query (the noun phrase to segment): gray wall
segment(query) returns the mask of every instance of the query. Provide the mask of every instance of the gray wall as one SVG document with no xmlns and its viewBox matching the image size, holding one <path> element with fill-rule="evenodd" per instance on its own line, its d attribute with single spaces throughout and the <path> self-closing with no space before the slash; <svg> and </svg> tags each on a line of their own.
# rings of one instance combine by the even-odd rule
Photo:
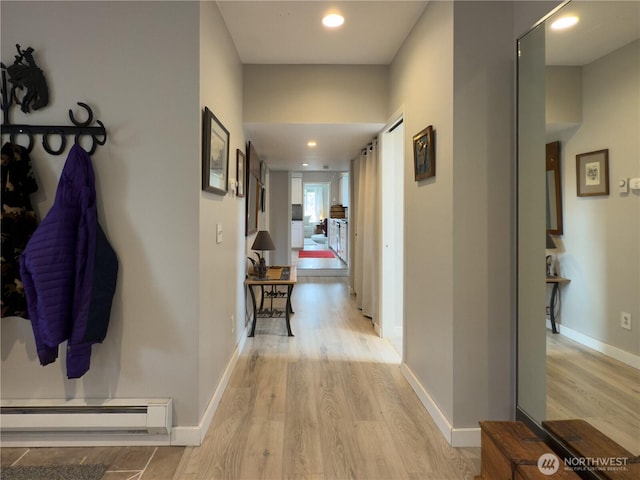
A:
<svg viewBox="0 0 640 480">
<path fill-rule="evenodd" d="M 572 280 L 564 289 L 562 300 L 562 325 L 598 341 L 637 357 L 640 353 L 640 199 L 638 191 L 620 194 L 617 189 L 618 180 L 640 175 L 640 144 L 637 139 L 640 125 L 640 41 L 636 41 L 582 68 L 582 124 L 550 139 L 561 141 L 563 191 L 565 214 L 565 234 L 558 242 L 561 248 L 559 257 L 560 274 Z M 605 148 L 609 150 L 610 195 L 597 197 L 577 197 L 575 155 Z M 623 310 L 632 314 L 632 330 L 628 331 L 620 328 L 620 314 Z"/>
<path fill-rule="evenodd" d="M 387 114 L 388 84 L 388 70 L 387 66 L 351 65 L 244 65 L 244 113 L 245 121 L 251 123 L 385 123 Z"/>
<path fill-rule="evenodd" d="M 66 380 L 63 355 L 57 363 L 42 368 L 37 361 L 30 324 L 22 319 L 3 319 L 0 325 L 2 336 L 1 388 L 3 398 L 140 398 L 169 397 L 174 399 L 174 424 L 191 431 L 196 428 L 238 341 L 244 317 L 241 262 L 244 257 L 243 201 L 230 195 L 224 197 L 200 192 L 201 150 L 201 109 L 206 103 L 231 132 L 231 152 L 245 147 L 242 132 L 241 67 L 214 2 L 196 2 L 1 2 L 1 58 L 7 63 L 15 56 L 15 43 L 36 48 L 36 60 L 46 73 L 51 93 L 51 105 L 22 121 L 18 115 L 12 120 L 41 124 L 68 124 L 67 110 L 81 100 L 93 106 L 96 117 L 105 123 L 109 137 L 105 146 L 99 147 L 93 158 L 97 182 L 100 220 L 121 261 L 109 332 L 103 344 L 94 346 L 91 369 L 81 380 Z M 31 154 L 40 189 L 33 199 L 41 218 L 50 209 L 65 156 L 51 157 L 38 145 Z M 224 243 L 215 242 L 215 224 L 224 225 Z M 216 89 L 199 84 L 215 70 Z M 229 175 L 235 177 L 235 161 Z"/>
<path fill-rule="evenodd" d="M 271 265 L 286 265 L 290 264 L 291 237 L 290 232 L 291 211 L 290 196 L 291 177 L 289 172 L 283 171 L 270 171 L 270 188 L 269 192 L 270 200 L 270 221 L 269 230 L 276 247 L 276 252 L 270 252 Z"/>
<path fill-rule="evenodd" d="M 454 445 L 461 438 L 482 419 L 507 419 L 513 416 L 515 379 L 513 342 L 514 336 L 514 264 L 512 247 L 514 240 L 514 103 L 515 39 L 544 15 L 549 4 L 537 2 L 431 2 L 392 64 L 390 111 L 404 106 L 406 135 L 405 152 L 405 362 L 445 428 L 450 428 Z M 414 182 L 411 137 L 427 125 L 433 125 L 436 132 L 436 178 L 421 182 Z"/>
</svg>

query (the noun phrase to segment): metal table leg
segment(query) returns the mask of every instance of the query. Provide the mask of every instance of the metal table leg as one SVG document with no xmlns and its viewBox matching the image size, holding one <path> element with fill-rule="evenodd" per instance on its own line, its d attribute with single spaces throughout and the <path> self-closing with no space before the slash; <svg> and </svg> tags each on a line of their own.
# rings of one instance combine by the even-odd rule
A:
<svg viewBox="0 0 640 480">
<path fill-rule="evenodd" d="M 557 329 L 555 318 L 555 311 L 557 300 L 559 289 L 559 283 L 554 283 L 552 289 L 549 309 L 550 311 L 550 319 L 552 327 L 552 332 L 555 334 L 559 333 Z"/>
<path fill-rule="evenodd" d="M 293 337 L 294 336 L 291 330 L 290 321 L 290 316 L 293 312 L 291 305 L 291 296 L 293 288 L 293 285 L 289 285 L 287 289 L 287 297 L 285 313 L 286 325 L 289 337 Z"/>
<path fill-rule="evenodd" d="M 249 337 L 253 337 L 255 333 L 255 331 L 257 320 L 257 311 L 255 294 L 251 285 L 249 285 L 248 288 L 249 289 L 252 301 L 253 309 L 253 323 Z"/>
</svg>

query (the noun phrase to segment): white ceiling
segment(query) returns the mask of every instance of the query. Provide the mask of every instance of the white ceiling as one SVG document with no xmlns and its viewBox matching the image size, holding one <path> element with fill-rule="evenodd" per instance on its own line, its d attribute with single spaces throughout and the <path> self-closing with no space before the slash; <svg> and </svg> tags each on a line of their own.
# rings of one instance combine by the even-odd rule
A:
<svg viewBox="0 0 640 480">
<path fill-rule="evenodd" d="M 217 1 L 224 20 L 243 64 L 344 64 L 389 65 L 426 6 L 428 1 L 334 1 L 322 0 L 290 1 L 251 1 Z M 341 171 L 348 170 L 350 160 L 356 156 L 359 150 L 366 146 L 384 125 L 377 124 L 245 124 L 246 138 L 255 144 L 259 154 L 273 170 L 322 170 Z M 338 10 L 345 18 L 345 23 L 340 29 L 328 30 L 322 26 L 321 19 L 329 10 Z M 313 149 L 306 147 L 307 138 L 315 138 L 319 145 Z M 309 163 L 308 167 L 300 166 L 303 161 Z"/>
<path fill-rule="evenodd" d="M 218 1 L 219 8 L 243 64 L 390 64 L 393 58 L 419 17 L 428 2 L 411 0 L 363 1 L 338 1 L 316 0 L 294 1 L 251 1 L 237 0 L 233 1 Z M 346 18 L 343 27 L 332 30 L 325 28 L 321 23 L 322 17 L 330 11 L 338 11 Z"/>
<path fill-rule="evenodd" d="M 230 0 L 217 3 L 243 64 L 389 64 L 429 2 L 413 0 L 338 1 L 324 0 L 254 1 Z M 252 141 L 272 170 L 303 170 L 302 161 L 309 162 L 308 170 L 347 170 L 349 161 L 383 128 L 382 124 L 357 124 L 339 125 L 317 124 L 246 124 L 245 128 L 247 139 Z M 606 1 L 574 0 L 561 9 L 561 15 L 574 10 L 580 17 L 579 27 L 559 33 L 547 30 L 547 63 L 554 65 L 584 65 L 638 38 L 640 31 L 640 0 Z M 345 16 L 345 23 L 339 30 L 327 30 L 320 23 L 321 17 L 334 8 Z M 318 147 L 312 150 L 305 146 L 307 138 L 318 138 Z"/>
<path fill-rule="evenodd" d="M 581 66 L 586 65 L 640 37 L 640 1 L 636 0 L 616 1 L 606 1 L 574 0 L 562 8 L 545 22 L 546 56 L 547 65 Z M 570 15 L 579 17 L 579 22 L 575 27 L 561 31 L 551 31 L 550 26 L 555 19 Z"/>
</svg>

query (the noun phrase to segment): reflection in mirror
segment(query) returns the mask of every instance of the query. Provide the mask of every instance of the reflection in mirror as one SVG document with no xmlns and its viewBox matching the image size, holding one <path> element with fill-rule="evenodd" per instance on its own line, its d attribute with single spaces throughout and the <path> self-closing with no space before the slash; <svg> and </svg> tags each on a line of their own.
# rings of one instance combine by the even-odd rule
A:
<svg viewBox="0 0 640 480">
<path fill-rule="evenodd" d="M 258 231 L 259 211 L 261 194 L 260 175 L 260 168 L 261 162 L 255 147 L 251 141 L 247 146 L 247 165 L 246 169 L 247 181 L 246 206 L 246 224 L 245 235 L 247 236 Z"/>
<path fill-rule="evenodd" d="M 560 166 L 560 142 L 557 141 L 546 144 L 546 200 L 546 212 L 547 224 L 546 222 L 547 233 L 554 235 L 563 235 L 562 194 Z"/>
<path fill-rule="evenodd" d="M 260 194 L 260 186 L 257 177 L 251 174 L 248 174 L 247 201 L 247 212 L 246 235 L 254 233 L 258 230 L 258 201 Z"/>
<path fill-rule="evenodd" d="M 518 270 L 517 274 L 518 356 L 518 410 L 520 417 L 530 419 L 539 425 L 548 420 L 582 419 L 634 455 L 640 455 L 640 232 L 640 195 L 636 191 L 622 192 L 612 188 L 610 195 L 579 197 L 576 191 L 576 155 L 608 148 L 610 174 L 615 186 L 619 180 L 640 174 L 640 39 L 640 2 L 590 1 L 572 0 L 518 41 Z M 550 292 L 545 291 L 545 236 L 547 213 L 552 221 L 552 207 L 547 211 L 547 175 L 558 181 L 564 193 L 564 207 L 563 236 L 558 242 L 558 274 L 571 281 L 560 287 L 560 300 L 555 310 L 560 334 L 552 334 L 545 324 L 545 313 Z M 561 142 L 558 170 L 549 175 L 540 162 L 546 143 Z M 551 22 L 565 15 L 577 16 L 579 20 L 572 30 L 552 31 Z M 631 330 L 622 327 L 623 312 L 631 315 Z"/>
</svg>

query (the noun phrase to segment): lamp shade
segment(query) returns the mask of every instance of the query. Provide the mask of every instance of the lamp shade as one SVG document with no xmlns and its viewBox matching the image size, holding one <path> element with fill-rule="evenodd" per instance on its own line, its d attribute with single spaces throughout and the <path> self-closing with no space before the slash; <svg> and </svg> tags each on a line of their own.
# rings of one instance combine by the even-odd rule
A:
<svg viewBox="0 0 640 480">
<path fill-rule="evenodd" d="M 552 237 L 547 233 L 546 236 L 546 249 L 550 250 L 552 249 L 556 249 L 557 247 Z"/>
<path fill-rule="evenodd" d="M 253 250 L 258 250 L 262 251 L 267 250 L 275 250 L 275 246 L 271 237 L 268 231 L 264 230 L 258 232 L 251 248 Z"/>
</svg>

